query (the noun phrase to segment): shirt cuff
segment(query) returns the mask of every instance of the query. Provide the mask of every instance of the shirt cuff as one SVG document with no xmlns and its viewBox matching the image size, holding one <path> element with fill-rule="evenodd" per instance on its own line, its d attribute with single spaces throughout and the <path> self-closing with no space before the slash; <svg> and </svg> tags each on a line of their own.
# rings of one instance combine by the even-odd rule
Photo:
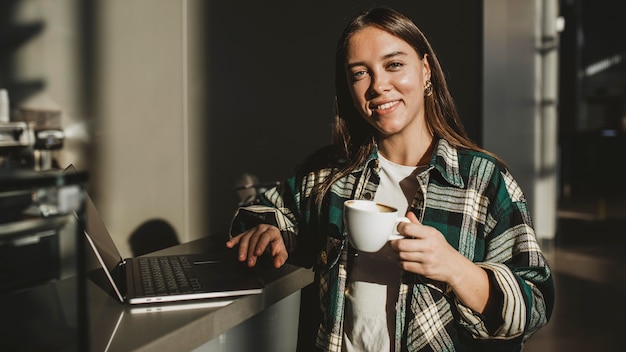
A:
<svg viewBox="0 0 626 352">
<path fill-rule="evenodd" d="M 493 314 L 500 314 L 500 319 L 490 319 L 490 325 L 483 315 L 465 306 L 455 297 L 454 302 L 460 315 L 460 324 L 466 328 L 472 335 L 475 339 L 493 339 L 495 338 L 508 339 L 523 335 L 526 321 L 526 306 L 524 298 L 516 278 L 512 271 L 505 265 L 501 264 L 487 263 L 477 263 L 477 265 L 488 271 L 492 288 L 492 292 L 500 292 L 502 300 L 499 304 L 501 308 Z M 495 321 L 499 321 L 499 324 L 492 326 Z"/>
</svg>

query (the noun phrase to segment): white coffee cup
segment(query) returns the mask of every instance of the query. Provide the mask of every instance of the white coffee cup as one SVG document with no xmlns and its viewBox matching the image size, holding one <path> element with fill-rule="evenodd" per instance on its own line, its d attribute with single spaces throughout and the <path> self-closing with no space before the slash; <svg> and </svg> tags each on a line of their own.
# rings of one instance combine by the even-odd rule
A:
<svg viewBox="0 0 626 352">
<path fill-rule="evenodd" d="M 397 232 L 397 225 L 401 222 L 411 223 L 409 219 L 402 216 L 398 216 L 398 210 L 393 207 L 368 200 L 349 200 L 344 202 L 344 224 L 348 234 L 348 238 L 353 247 L 364 252 L 378 252 L 389 240 L 405 238 Z"/>
</svg>

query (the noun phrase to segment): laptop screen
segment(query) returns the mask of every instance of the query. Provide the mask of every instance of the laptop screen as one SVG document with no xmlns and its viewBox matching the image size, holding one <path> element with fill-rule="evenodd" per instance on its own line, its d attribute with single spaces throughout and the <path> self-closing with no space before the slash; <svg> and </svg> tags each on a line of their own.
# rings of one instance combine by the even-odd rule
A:
<svg viewBox="0 0 626 352">
<path fill-rule="evenodd" d="M 87 193 L 86 196 L 85 204 L 86 222 L 86 231 L 94 243 L 106 266 L 106 269 L 112 274 L 123 260 L 116 246 L 97 210 L 97 208 Z"/>
<path fill-rule="evenodd" d="M 85 215 L 86 219 L 85 226 L 85 231 L 93 242 L 99 255 L 104 263 L 105 269 L 110 273 L 118 272 L 116 269 L 123 259 L 111 237 L 103 221 L 100 216 L 96 207 L 89 195 L 85 191 Z M 76 172 L 76 168 L 71 164 L 63 171 L 66 173 L 71 173 Z"/>
</svg>

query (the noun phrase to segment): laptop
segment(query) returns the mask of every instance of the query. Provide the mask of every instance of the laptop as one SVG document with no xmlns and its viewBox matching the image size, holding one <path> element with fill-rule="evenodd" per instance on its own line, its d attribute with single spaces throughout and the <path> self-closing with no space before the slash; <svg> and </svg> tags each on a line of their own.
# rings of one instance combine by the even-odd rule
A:
<svg viewBox="0 0 626 352">
<path fill-rule="evenodd" d="M 202 299 L 215 299 L 216 306 L 227 304 L 231 301 L 224 299 L 246 295 L 259 294 L 263 292 L 263 285 L 254 275 L 251 270 L 231 256 L 216 254 L 201 254 L 158 256 L 149 255 L 123 259 L 113 240 L 105 226 L 91 198 L 86 194 L 85 204 L 86 222 L 84 234 L 112 289 L 114 297 L 123 303 L 134 305 L 139 304 L 188 301 Z"/>
</svg>

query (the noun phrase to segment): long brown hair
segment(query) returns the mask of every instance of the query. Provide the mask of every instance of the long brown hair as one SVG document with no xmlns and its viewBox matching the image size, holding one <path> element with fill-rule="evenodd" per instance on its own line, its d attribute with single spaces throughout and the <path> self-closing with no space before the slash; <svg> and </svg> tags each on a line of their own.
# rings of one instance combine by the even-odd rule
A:
<svg viewBox="0 0 626 352">
<path fill-rule="evenodd" d="M 409 18 L 390 8 L 380 7 L 365 11 L 353 18 L 344 29 L 337 44 L 335 62 L 336 112 L 333 128 L 333 143 L 335 151 L 345 162 L 334 173 L 321 184 L 315 201 L 319 204 L 334 182 L 348 174 L 355 168 L 360 166 L 373 151 L 376 144 L 375 129 L 367 123 L 353 105 L 345 69 L 348 42 L 353 34 L 367 27 L 375 27 L 403 40 L 415 49 L 421 60 L 426 56 L 431 69 L 432 95 L 425 96 L 425 117 L 427 126 L 435 138 L 443 138 L 453 146 L 486 152 L 468 138 L 449 90 L 442 70 L 436 55 L 427 39 L 419 28 Z"/>
</svg>

